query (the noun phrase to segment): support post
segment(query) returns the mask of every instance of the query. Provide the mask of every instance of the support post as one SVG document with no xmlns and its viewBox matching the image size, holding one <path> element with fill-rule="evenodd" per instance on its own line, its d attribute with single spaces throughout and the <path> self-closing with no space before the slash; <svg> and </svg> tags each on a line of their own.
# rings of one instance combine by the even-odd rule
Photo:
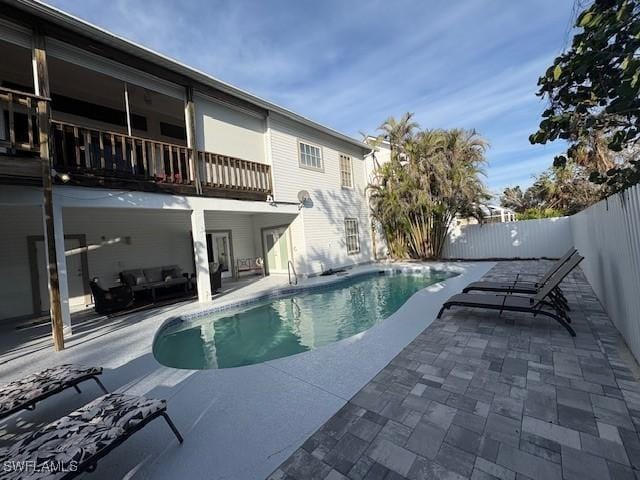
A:
<svg viewBox="0 0 640 480">
<path fill-rule="evenodd" d="M 50 143 L 50 102 L 44 99 L 50 97 L 49 81 L 44 34 L 38 29 L 34 29 L 33 34 L 32 62 L 35 94 L 43 98 L 38 99 L 38 133 L 42 171 L 43 191 L 43 207 L 44 237 L 46 249 L 50 311 L 54 349 L 58 351 L 64 349 L 64 325 L 60 294 L 60 280 L 58 268 L 57 251 L 54 219 L 53 190 Z M 64 240 L 62 240 L 62 250 L 64 250 Z"/>
<path fill-rule="evenodd" d="M 128 87 L 127 82 L 124 82 L 124 96 L 126 116 L 128 137 L 132 137 L 131 120 L 129 100 Z M 124 151 L 123 154 L 124 156 Z"/>
<path fill-rule="evenodd" d="M 187 141 L 187 145 L 190 158 L 190 162 L 194 170 L 194 180 L 197 194 L 202 195 L 202 187 L 200 173 L 200 169 L 198 164 L 197 145 L 196 127 L 195 108 L 193 97 L 193 87 L 187 86 L 185 92 L 185 121 Z"/>
<path fill-rule="evenodd" d="M 191 214 L 192 234 L 194 253 L 198 294 L 198 298 L 199 302 L 210 302 L 212 294 L 211 289 L 209 266 L 209 261 L 207 249 L 206 234 L 206 227 L 205 223 L 204 210 L 193 210 Z"/>
</svg>

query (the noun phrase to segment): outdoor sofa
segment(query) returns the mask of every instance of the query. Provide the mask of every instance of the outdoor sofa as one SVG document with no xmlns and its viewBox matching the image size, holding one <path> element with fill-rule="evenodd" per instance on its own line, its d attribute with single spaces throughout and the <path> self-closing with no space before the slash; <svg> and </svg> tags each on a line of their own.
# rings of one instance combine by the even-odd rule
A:
<svg viewBox="0 0 640 480">
<path fill-rule="evenodd" d="M 576 336 L 575 332 L 570 325 L 571 321 L 564 306 L 553 293 L 564 279 L 584 258 L 579 255 L 574 255 L 564 265 L 557 270 L 545 284 L 533 295 L 522 295 L 508 292 L 500 294 L 481 294 L 463 293 L 454 295 L 447 300 L 436 317 L 440 319 L 444 311 L 456 306 L 493 310 L 519 312 L 545 316 L 552 318 L 562 325 L 572 336 Z"/>
<path fill-rule="evenodd" d="M 135 295 L 144 292 L 150 292 L 153 301 L 157 300 L 157 291 L 162 290 L 182 288 L 185 294 L 188 294 L 190 282 L 187 274 L 183 274 L 180 268 L 176 265 L 165 266 L 125 270 L 119 273 L 122 284 L 128 286 Z"/>
</svg>

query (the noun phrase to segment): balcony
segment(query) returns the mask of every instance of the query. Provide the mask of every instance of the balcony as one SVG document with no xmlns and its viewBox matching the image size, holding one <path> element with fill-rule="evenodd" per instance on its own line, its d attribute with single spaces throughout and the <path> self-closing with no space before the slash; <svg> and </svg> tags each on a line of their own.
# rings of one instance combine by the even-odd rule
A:
<svg viewBox="0 0 640 480">
<path fill-rule="evenodd" d="M 270 165 L 204 151 L 193 151 L 185 146 L 61 121 L 52 120 L 49 125 L 54 169 L 58 173 L 56 181 L 63 177 L 67 184 L 82 186 L 138 190 L 154 192 L 264 201 L 271 192 L 271 180 Z M 42 97 L 0 87 L 0 109 L 5 110 L 6 128 L 0 130 L 0 167 L 0 176 L 17 182 L 28 181 L 33 184 L 40 179 L 40 170 L 37 119 L 37 103 Z"/>
</svg>

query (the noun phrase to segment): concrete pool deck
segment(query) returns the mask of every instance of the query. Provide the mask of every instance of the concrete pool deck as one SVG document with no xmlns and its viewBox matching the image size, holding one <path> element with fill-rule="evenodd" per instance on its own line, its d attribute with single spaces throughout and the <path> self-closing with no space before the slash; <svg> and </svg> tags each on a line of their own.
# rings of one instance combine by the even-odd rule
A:
<svg viewBox="0 0 640 480">
<path fill-rule="evenodd" d="M 55 364 L 70 363 L 104 366 L 103 382 L 111 390 L 167 399 L 169 413 L 186 439 L 180 447 L 163 422 L 154 422 L 107 456 L 87 478 L 98 479 L 133 478 L 171 479 L 176 478 L 201 478 L 238 479 L 264 478 L 296 450 L 308 437 L 341 408 L 409 343 L 433 321 L 443 301 L 468 283 L 482 277 L 494 264 L 490 262 L 373 265 L 354 268 L 353 273 L 386 268 L 428 266 L 459 269 L 459 275 L 416 293 L 394 314 L 385 321 L 358 335 L 312 351 L 255 365 L 231 369 L 198 371 L 173 369 L 159 365 L 151 352 L 153 338 L 159 326 L 169 318 L 206 309 L 202 304 L 192 303 L 124 315 L 113 319 L 112 323 L 80 326 L 62 353 L 52 353 L 49 341 L 30 333 L 29 329 L 19 331 L 19 341 L 8 342 L 8 333 L 3 332 L 3 352 L 0 356 L 0 384 Z M 32 412 L 22 412 L 0 422 L 0 443 L 10 443 L 13 436 L 54 420 L 87 403 L 100 394 L 96 387 L 88 383 L 81 394 L 68 391 L 44 401 Z M 271 277 L 230 293 L 210 306 L 232 303 L 282 288 L 286 280 Z M 317 277 L 301 282 L 301 288 L 333 281 L 331 277 Z"/>
</svg>

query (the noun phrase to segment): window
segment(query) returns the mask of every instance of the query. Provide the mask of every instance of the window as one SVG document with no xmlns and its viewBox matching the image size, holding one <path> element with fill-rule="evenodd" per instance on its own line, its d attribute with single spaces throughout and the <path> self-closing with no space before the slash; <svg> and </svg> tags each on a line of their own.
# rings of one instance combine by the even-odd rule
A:
<svg viewBox="0 0 640 480">
<path fill-rule="evenodd" d="M 318 170 L 322 170 L 323 167 L 322 162 L 322 157 L 321 148 L 319 147 L 301 142 L 299 142 L 299 160 L 301 166 L 309 168 Z"/>
<path fill-rule="evenodd" d="M 354 254 L 360 252 L 359 239 L 359 233 L 357 220 L 354 218 L 345 218 L 345 232 L 347 251 L 348 254 Z"/>
<path fill-rule="evenodd" d="M 160 133 L 164 136 L 182 140 L 186 141 L 186 128 L 181 126 L 167 123 L 163 122 L 160 122 Z"/>
<path fill-rule="evenodd" d="M 353 188 L 352 167 L 352 161 L 351 157 L 347 156 L 341 154 L 339 158 L 340 164 L 340 171 L 341 183 L 342 187 Z"/>
</svg>

